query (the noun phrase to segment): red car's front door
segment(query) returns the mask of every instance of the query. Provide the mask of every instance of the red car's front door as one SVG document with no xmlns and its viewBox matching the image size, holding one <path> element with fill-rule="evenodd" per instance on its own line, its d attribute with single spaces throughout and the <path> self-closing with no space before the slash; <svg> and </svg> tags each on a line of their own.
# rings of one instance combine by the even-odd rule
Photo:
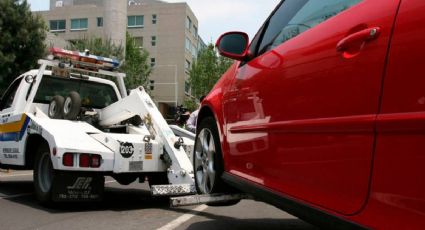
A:
<svg viewBox="0 0 425 230">
<path fill-rule="evenodd" d="M 384 69 L 391 32 L 399 1 L 377 0 L 285 0 L 277 9 L 254 40 L 251 49 L 256 57 L 238 68 L 232 88 L 238 93 L 234 101 L 224 106 L 230 106 L 235 109 L 224 108 L 227 125 L 228 156 L 226 155 L 226 171 L 309 203 L 349 215 L 358 212 L 366 202 L 369 187 L 374 147 L 376 117 L 378 112 Z"/>
</svg>

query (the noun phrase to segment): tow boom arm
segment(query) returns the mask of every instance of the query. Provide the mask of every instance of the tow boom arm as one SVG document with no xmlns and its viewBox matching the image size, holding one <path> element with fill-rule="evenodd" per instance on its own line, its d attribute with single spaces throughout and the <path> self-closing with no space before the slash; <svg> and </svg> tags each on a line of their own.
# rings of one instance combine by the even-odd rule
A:
<svg viewBox="0 0 425 230">
<path fill-rule="evenodd" d="M 136 89 L 131 91 L 129 95 L 118 102 L 107 107 L 102 110 L 99 124 L 102 126 L 110 126 L 138 115 L 143 119 L 145 124 L 155 139 L 158 138 L 163 142 L 166 153 L 165 158 L 169 157 L 170 164 L 167 170 L 167 174 L 170 185 L 160 185 L 152 186 L 151 190 L 153 195 L 161 196 L 162 195 L 174 195 L 191 194 L 196 192 L 194 184 L 194 170 L 189 158 L 180 143 L 181 139 L 175 136 L 172 130 L 163 117 L 150 97 L 142 87 Z"/>
</svg>

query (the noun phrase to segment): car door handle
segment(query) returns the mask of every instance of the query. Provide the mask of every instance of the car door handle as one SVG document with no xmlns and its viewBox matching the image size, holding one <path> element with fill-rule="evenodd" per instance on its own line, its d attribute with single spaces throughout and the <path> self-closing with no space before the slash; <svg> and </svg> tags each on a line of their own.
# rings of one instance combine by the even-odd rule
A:
<svg viewBox="0 0 425 230">
<path fill-rule="evenodd" d="M 373 28 L 368 28 L 349 35 L 343 39 L 337 44 L 336 48 L 338 52 L 344 52 L 348 49 L 353 45 L 358 44 L 363 42 L 367 42 L 375 39 L 379 36 L 381 28 L 377 27 L 371 27 Z"/>
</svg>

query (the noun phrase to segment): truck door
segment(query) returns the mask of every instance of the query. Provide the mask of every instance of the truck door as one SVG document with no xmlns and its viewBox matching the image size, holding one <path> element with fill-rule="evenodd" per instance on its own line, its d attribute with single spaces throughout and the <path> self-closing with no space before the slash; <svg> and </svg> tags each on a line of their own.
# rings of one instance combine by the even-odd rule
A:
<svg viewBox="0 0 425 230">
<path fill-rule="evenodd" d="M 23 142 L 21 141 L 26 132 L 26 128 L 30 119 L 23 113 L 16 110 L 20 98 L 25 98 L 18 94 L 18 92 L 23 92 L 23 88 L 28 89 L 28 83 L 19 78 L 12 83 L 6 91 L 0 102 L 0 161 L 2 164 L 19 165 L 24 165 L 23 148 Z"/>
<path fill-rule="evenodd" d="M 226 116 L 234 119 L 229 121 L 228 137 L 230 149 L 229 166 L 228 171 L 232 173 L 276 191 L 324 208 L 348 215 L 353 214 L 360 210 L 366 201 L 368 193 L 373 155 L 375 134 L 374 126 L 379 107 L 382 80 L 391 32 L 399 1 L 375 0 L 287 0 L 282 2 L 266 24 L 264 30 L 250 47 L 256 57 L 239 68 L 234 85 L 238 95 L 233 105 L 237 110 L 237 116 Z"/>
</svg>

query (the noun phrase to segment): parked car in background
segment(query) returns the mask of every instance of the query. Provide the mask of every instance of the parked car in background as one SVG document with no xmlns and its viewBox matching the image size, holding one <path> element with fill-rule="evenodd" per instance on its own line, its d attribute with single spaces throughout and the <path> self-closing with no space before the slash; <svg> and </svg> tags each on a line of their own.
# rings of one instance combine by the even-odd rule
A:
<svg viewBox="0 0 425 230">
<path fill-rule="evenodd" d="M 425 229 L 425 83 L 423 55 L 425 51 L 425 2 L 420 0 L 282 0 L 250 43 L 247 34 L 240 32 L 225 33 L 216 43 L 221 55 L 237 60 L 222 77 L 203 102 L 199 115 L 194 159 L 195 179 L 198 191 L 207 194 L 225 191 L 231 186 L 313 223 L 333 228 Z"/>
</svg>

